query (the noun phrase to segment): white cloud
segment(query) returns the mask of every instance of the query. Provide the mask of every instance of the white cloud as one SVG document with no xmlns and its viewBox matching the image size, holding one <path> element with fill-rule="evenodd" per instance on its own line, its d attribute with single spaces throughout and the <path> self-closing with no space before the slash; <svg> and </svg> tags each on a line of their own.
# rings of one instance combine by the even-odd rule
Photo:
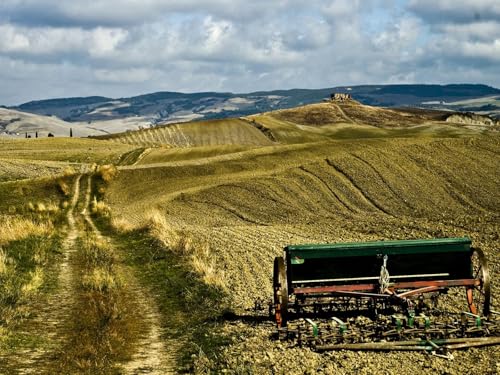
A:
<svg viewBox="0 0 500 375">
<path fill-rule="evenodd" d="M 478 0 L 473 2 L 457 0 L 461 5 L 455 9 L 446 0 L 415 0 L 405 3 L 385 0 L 256 0 L 251 2 L 239 0 L 95 0 L 91 2 L 80 0 L 3 0 L 0 4 L 0 81 L 3 89 L 0 93 L 0 105 L 41 97 L 87 95 L 124 96 L 161 90 L 190 91 L 247 91 L 299 87 L 325 87 L 348 84 L 470 81 L 500 85 L 500 78 L 495 70 L 499 60 L 500 23 L 497 16 L 497 2 Z M 481 16 L 486 8 L 490 9 L 488 16 Z M 475 12 L 481 17 L 469 17 Z"/>
<path fill-rule="evenodd" d="M 154 21 L 166 15 L 174 13 L 197 14 L 210 14 L 215 16 L 241 20 L 252 19 L 281 11 L 286 11 L 290 8 L 301 4 L 301 0 L 255 0 L 251 1 L 233 0 L 95 0 L 91 1 L 77 0 L 68 1 L 52 0 L 2 0 L 0 7 L 0 13 L 7 14 L 9 19 L 15 23 L 59 26 L 63 25 L 96 26 L 138 25 Z M 310 0 L 309 4 L 303 4 L 302 6 L 322 2 L 318 0 Z"/>
<path fill-rule="evenodd" d="M 88 54 L 96 57 L 103 56 L 115 50 L 120 42 L 124 41 L 127 35 L 127 31 L 120 29 L 113 29 L 98 27 L 91 30 L 85 30 L 78 28 L 58 28 L 42 27 L 30 28 L 8 24 L 0 25 L 0 53 L 20 53 L 25 55 L 46 56 L 75 53 Z"/>
<path fill-rule="evenodd" d="M 98 27 L 91 32 L 89 36 L 90 48 L 89 46 L 88 50 L 91 56 L 105 56 L 110 53 L 114 51 L 119 45 L 119 44 L 125 40 L 128 34 L 127 30 L 119 29 L 113 29 Z"/>
</svg>

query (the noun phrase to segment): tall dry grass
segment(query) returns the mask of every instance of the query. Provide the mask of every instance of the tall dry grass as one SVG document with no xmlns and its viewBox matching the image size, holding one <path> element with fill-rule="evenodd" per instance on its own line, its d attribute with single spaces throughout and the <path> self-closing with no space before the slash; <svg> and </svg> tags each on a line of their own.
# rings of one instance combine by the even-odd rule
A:
<svg viewBox="0 0 500 375">
<path fill-rule="evenodd" d="M 101 239 L 91 235 L 84 239 L 81 249 L 82 249 L 82 259 L 85 264 L 85 273 L 82 280 L 82 287 L 85 289 L 100 292 L 108 292 L 117 288 L 120 284 L 115 272 L 114 269 L 115 256 L 112 248 L 109 243 Z"/>
<path fill-rule="evenodd" d="M 1 247 L 0 248 L 0 276 L 6 273 L 9 261 L 7 255 Z"/>
<path fill-rule="evenodd" d="M 105 183 L 109 183 L 112 179 L 116 177 L 118 173 L 118 169 L 113 165 L 102 165 L 97 168 L 97 173 L 102 179 Z"/>
<path fill-rule="evenodd" d="M 46 280 L 47 267 L 53 263 L 56 249 L 54 239 L 48 236 L 52 231 L 52 227 L 42 224 L 35 223 L 31 220 L 19 218 L 4 220 L 4 224 L 8 221 L 8 225 L 1 226 L 3 245 L 0 249 L 0 325 L 8 325 L 19 320 L 29 312 L 28 304 L 40 291 Z"/>
<path fill-rule="evenodd" d="M 94 197 L 90 204 L 90 209 L 91 213 L 96 214 L 100 216 L 105 216 L 105 217 L 109 216 L 111 212 L 111 208 L 103 201 L 98 201 L 95 195 Z"/>
<path fill-rule="evenodd" d="M 63 171 L 61 176 L 57 178 L 56 183 L 58 188 L 63 195 L 67 197 L 71 194 L 71 188 L 68 182 L 68 178 L 70 178 L 76 174 L 77 173 L 73 167 L 71 166 L 67 166 Z"/>
<path fill-rule="evenodd" d="M 224 272 L 217 267 L 217 261 L 216 257 L 212 252 L 208 243 L 202 240 L 195 239 L 184 232 L 173 227 L 167 220 L 164 214 L 157 210 L 153 210 L 148 215 L 147 227 L 151 235 L 162 243 L 168 249 L 186 258 L 191 266 L 194 272 L 200 276 L 204 283 L 226 290 L 226 285 Z"/>
<path fill-rule="evenodd" d="M 4 244 L 13 241 L 24 239 L 30 236 L 48 236 L 54 233 L 55 229 L 52 221 L 46 220 L 39 222 L 32 219 L 20 217 L 0 216 L 0 244 Z"/>
<path fill-rule="evenodd" d="M 82 283 L 82 287 L 87 290 L 97 291 L 103 293 L 117 288 L 118 283 L 116 278 L 110 270 L 104 267 L 94 267 L 92 271 L 83 276 Z"/>
<path fill-rule="evenodd" d="M 122 217 L 118 216 L 119 217 L 112 216 L 111 219 L 111 224 L 114 229 L 119 233 L 127 233 L 132 231 L 137 228 L 136 227 L 126 219 Z"/>
</svg>

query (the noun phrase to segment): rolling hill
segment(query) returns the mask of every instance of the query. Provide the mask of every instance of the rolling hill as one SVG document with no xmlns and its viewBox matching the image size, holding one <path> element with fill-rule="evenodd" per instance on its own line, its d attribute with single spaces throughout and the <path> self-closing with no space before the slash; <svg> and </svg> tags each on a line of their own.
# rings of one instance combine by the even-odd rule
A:
<svg viewBox="0 0 500 375">
<path fill-rule="evenodd" d="M 387 137 L 411 137 L 415 136 L 438 137 L 442 136 L 453 137 L 475 134 L 479 132 L 499 129 L 499 124 L 485 116 L 475 115 L 474 120 L 466 115 L 447 111 L 390 109 L 365 105 L 353 100 L 342 102 L 329 101 L 238 118 L 161 125 L 148 129 L 111 135 L 99 136 L 98 139 L 108 139 L 112 141 L 144 147 L 184 147 L 227 146 L 266 146 L 280 144 L 292 144 L 340 139 L 378 138 Z"/>
<path fill-rule="evenodd" d="M 4 108 L 0 108 L 0 135 L 7 136 L 19 136 L 23 137 L 27 134 L 35 138 L 35 132 L 41 137 L 47 137 L 49 133 L 55 136 L 69 137 L 70 133 L 70 129 L 72 129 L 74 137 L 86 137 L 90 135 L 94 135 L 105 134 L 106 132 L 90 128 L 85 124 L 77 124 L 64 121 L 57 117 L 40 115 L 13 110 Z"/>
<path fill-rule="evenodd" d="M 149 124 L 244 116 L 262 112 L 320 102 L 334 92 L 350 93 L 355 99 L 364 104 L 375 106 L 393 107 L 418 106 L 429 108 L 446 108 L 446 103 L 454 103 L 453 110 L 470 109 L 470 103 L 460 104 L 464 101 L 482 98 L 500 98 L 500 90 L 485 85 L 473 84 L 455 84 L 453 85 L 379 85 L 345 86 L 317 89 L 300 89 L 265 91 L 249 93 L 218 93 L 214 92 L 194 93 L 159 92 L 132 97 L 115 99 L 104 97 L 66 98 L 35 101 L 22 104 L 11 109 L 43 115 L 53 115 L 70 122 L 89 122 L 128 118 L 138 118 Z M 482 109 L 489 113 L 496 113 L 500 107 L 496 101 L 490 102 L 489 107 Z"/>
</svg>

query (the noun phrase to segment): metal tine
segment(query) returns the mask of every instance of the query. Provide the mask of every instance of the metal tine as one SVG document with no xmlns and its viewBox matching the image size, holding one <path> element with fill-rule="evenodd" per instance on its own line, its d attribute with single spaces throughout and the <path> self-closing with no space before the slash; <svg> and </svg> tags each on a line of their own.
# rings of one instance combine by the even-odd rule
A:
<svg viewBox="0 0 500 375">
<path fill-rule="evenodd" d="M 449 360 L 453 360 L 454 358 L 453 354 L 449 353 L 445 354 L 438 353 L 434 351 L 432 351 L 431 354 L 432 355 L 436 357 L 443 358 Z"/>
</svg>

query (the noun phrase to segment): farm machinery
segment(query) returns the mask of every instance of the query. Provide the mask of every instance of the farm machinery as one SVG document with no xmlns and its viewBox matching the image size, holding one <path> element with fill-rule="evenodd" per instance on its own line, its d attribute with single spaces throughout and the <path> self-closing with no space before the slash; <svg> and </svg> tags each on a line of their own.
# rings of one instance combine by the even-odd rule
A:
<svg viewBox="0 0 500 375">
<path fill-rule="evenodd" d="M 364 350 L 425 350 L 438 355 L 449 356 L 448 350 L 470 347 L 500 344 L 500 323 L 499 314 L 491 309 L 490 298 L 490 280 L 486 258 L 481 249 L 472 247 L 470 238 L 447 238 L 443 239 L 387 241 L 352 243 L 292 245 L 284 248 L 284 256 L 275 258 L 273 279 L 274 299 L 271 312 L 277 326 L 279 339 L 292 340 L 301 345 L 308 345 L 319 351 L 341 349 Z M 456 293 L 462 287 L 463 294 Z"/>
</svg>

